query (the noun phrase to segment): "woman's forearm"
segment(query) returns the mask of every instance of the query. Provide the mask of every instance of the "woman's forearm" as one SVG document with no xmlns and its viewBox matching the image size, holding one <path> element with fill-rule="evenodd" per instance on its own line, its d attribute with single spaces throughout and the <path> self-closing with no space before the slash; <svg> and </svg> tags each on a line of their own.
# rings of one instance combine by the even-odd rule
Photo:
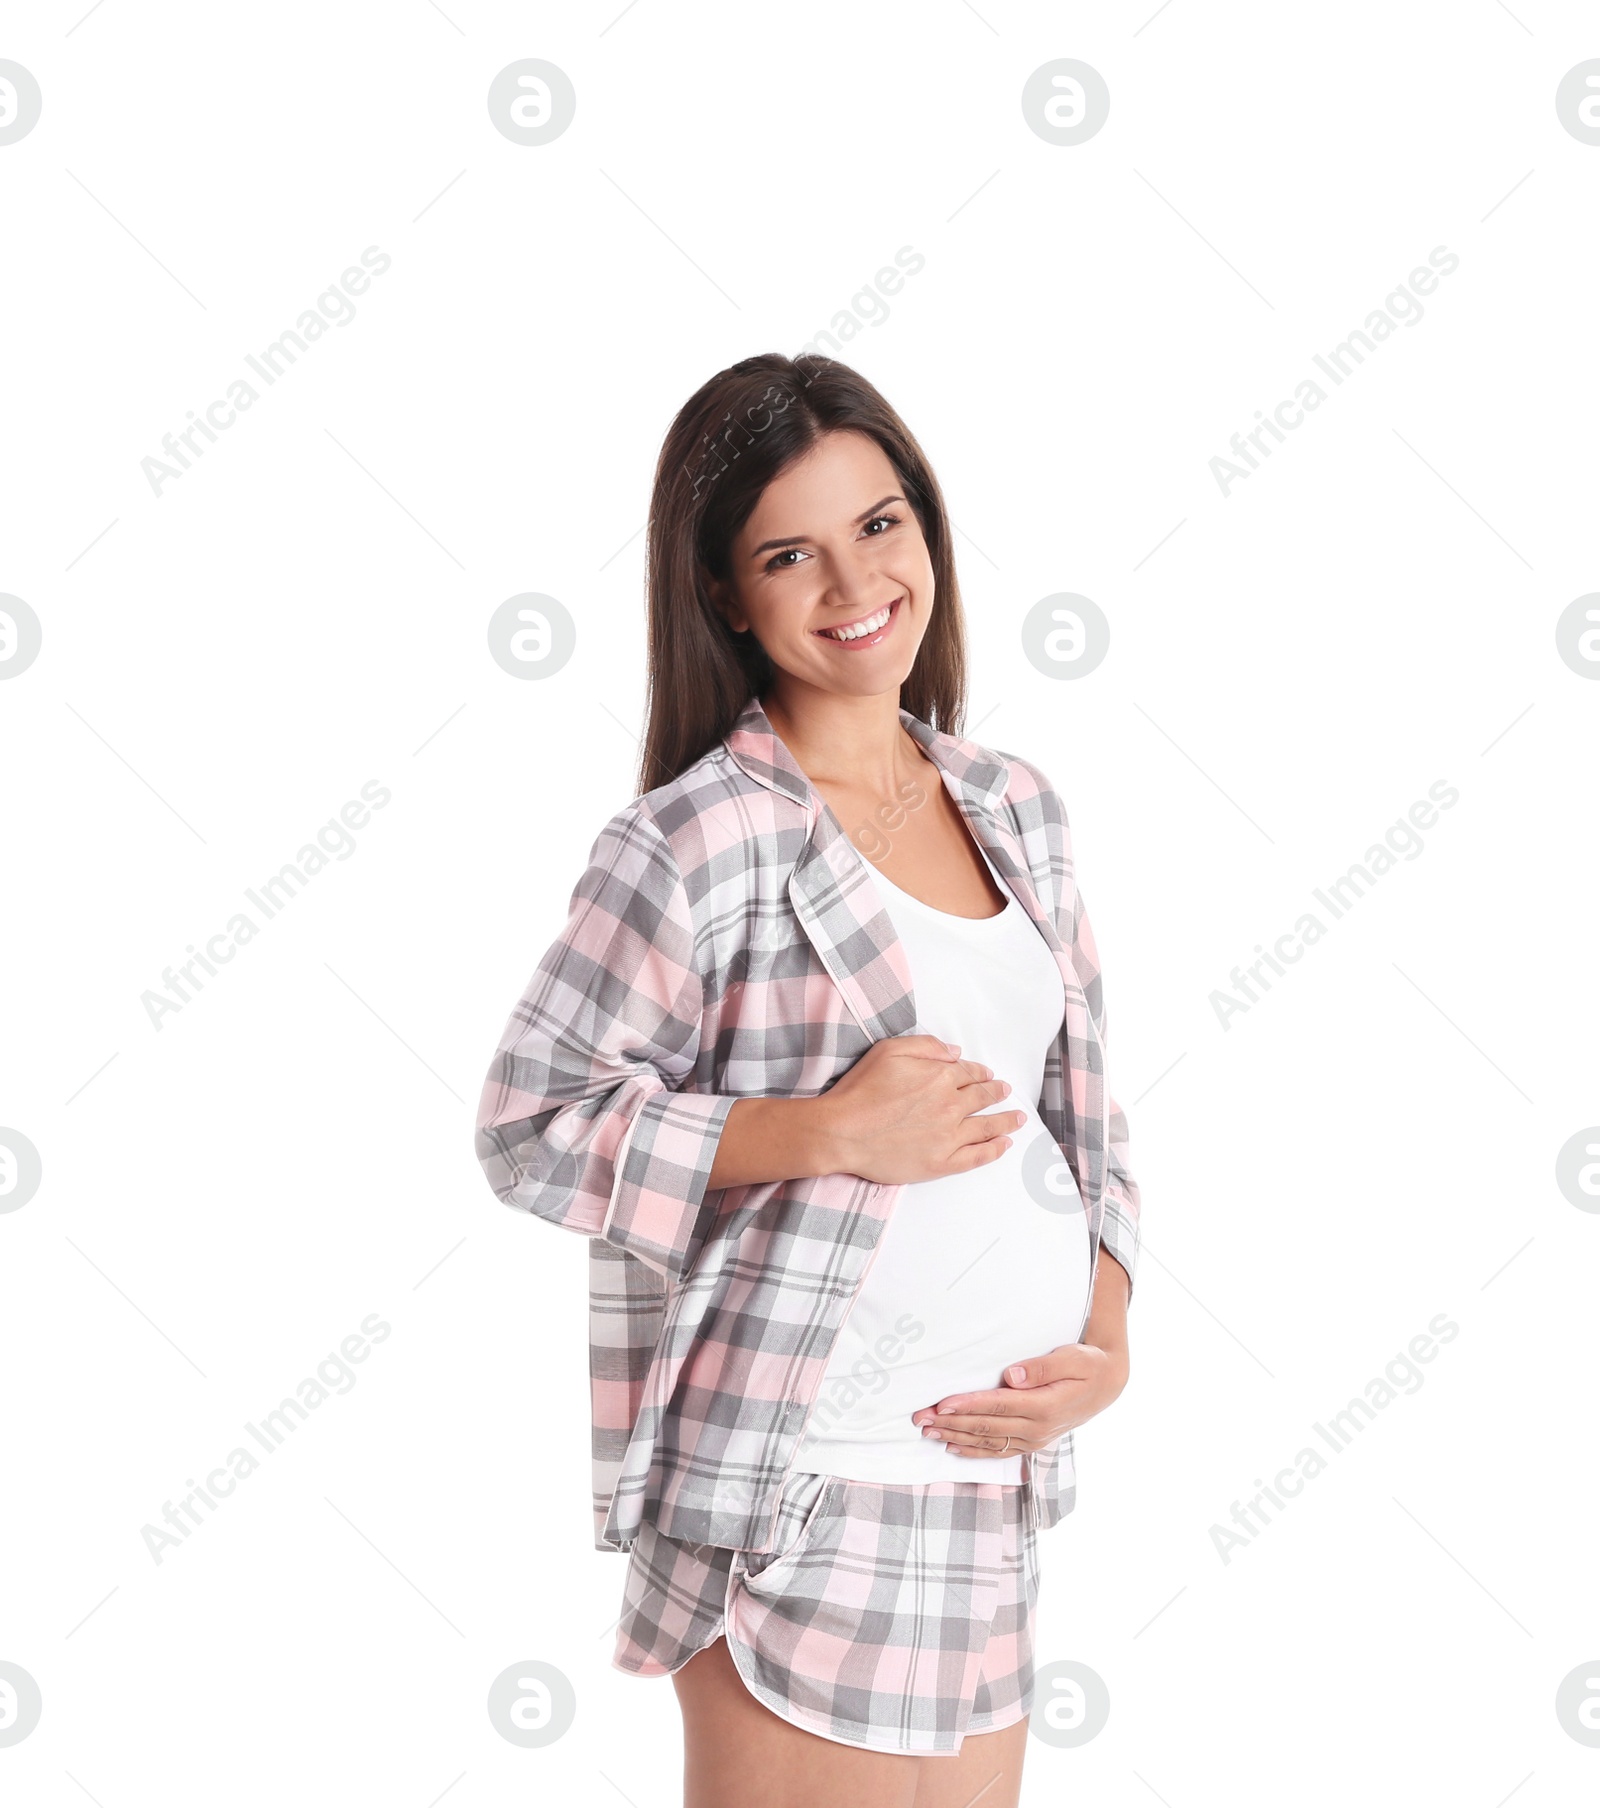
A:
<svg viewBox="0 0 1600 1808">
<path fill-rule="evenodd" d="M 1131 1292 L 1131 1283 L 1127 1271 L 1102 1245 L 1096 1276 L 1090 1312 L 1082 1337 L 1084 1344 L 1126 1355 L 1128 1347 L 1127 1315 Z"/>
<path fill-rule="evenodd" d="M 830 1131 L 828 1110 L 823 1098 L 750 1097 L 738 1100 L 727 1115 L 707 1184 L 707 1190 L 816 1176 L 841 1171 Z"/>
</svg>

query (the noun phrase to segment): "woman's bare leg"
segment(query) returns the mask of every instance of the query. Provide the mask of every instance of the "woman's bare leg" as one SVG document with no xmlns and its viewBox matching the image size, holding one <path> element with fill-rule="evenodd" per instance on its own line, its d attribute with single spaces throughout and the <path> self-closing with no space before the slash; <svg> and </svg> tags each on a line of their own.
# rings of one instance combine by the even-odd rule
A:
<svg viewBox="0 0 1600 1808">
<path fill-rule="evenodd" d="M 910 1755 L 872 1752 L 832 1741 L 794 1726 L 759 1702 L 749 1691 L 734 1664 L 722 1635 L 672 1674 L 684 1721 L 684 1808 L 832 1808 L 835 1803 L 854 1808 L 924 1808 L 924 1798 L 917 1793 L 925 1764 L 955 1769 L 978 1740 L 967 1740 L 961 1758 L 929 1760 Z M 980 1799 L 981 1808 L 1014 1808 L 1015 1796 L 1006 1797 L 998 1786 Z M 1009 1729 L 988 1738 L 1003 1741 Z"/>
<path fill-rule="evenodd" d="M 990 1733 L 967 1735 L 957 1756 L 917 1759 L 921 1777 L 911 1808 L 1018 1808 L 1029 1721 L 1025 1718 L 1012 1725 Z"/>
</svg>

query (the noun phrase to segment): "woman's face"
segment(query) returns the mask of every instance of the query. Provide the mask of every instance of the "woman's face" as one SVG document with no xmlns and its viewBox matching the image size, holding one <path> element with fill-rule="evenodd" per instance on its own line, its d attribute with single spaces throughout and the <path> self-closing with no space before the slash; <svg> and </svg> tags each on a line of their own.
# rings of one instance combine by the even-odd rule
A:
<svg viewBox="0 0 1600 1808">
<path fill-rule="evenodd" d="M 871 437 L 853 430 L 828 433 L 768 485 L 730 550 L 730 583 L 711 586 L 713 598 L 734 630 L 752 632 L 784 680 L 832 693 L 862 696 L 898 692 L 914 661 L 934 605 L 934 571 L 921 529 L 886 455 Z M 837 638 L 840 629 L 855 630 L 849 638 Z"/>
</svg>

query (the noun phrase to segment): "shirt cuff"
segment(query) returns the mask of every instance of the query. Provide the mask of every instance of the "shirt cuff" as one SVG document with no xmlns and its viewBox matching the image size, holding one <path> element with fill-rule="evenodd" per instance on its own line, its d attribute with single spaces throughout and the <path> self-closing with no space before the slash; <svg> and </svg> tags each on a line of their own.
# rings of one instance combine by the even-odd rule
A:
<svg viewBox="0 0 1600 1808">
<path fill-rule="evenodd" d="M 715 1214 L 706 1214 L 705 1194 L 718 1143 L 737 1095 L 687 1093 L 663 1089 L 653 1092 L 636 1111 L 615 1160 L 613 1190 L 600 1236 L 673 1279 L 692 1268 Z"/>
<path fill-rule="evenodd" d="M 1129 1305 L 1134 1289 L 1139 1248 L 1138 1222 L 1119 1198 L 1109 1191 L 1105 1196 L 1100 1243 L 1121 1265 L 1129 1275 Z"/>
</svg>

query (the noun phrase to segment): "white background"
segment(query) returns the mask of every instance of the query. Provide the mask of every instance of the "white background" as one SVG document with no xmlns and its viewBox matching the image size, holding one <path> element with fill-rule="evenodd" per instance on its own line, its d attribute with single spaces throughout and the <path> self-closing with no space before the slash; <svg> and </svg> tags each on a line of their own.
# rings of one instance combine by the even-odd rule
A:
<svg viewBox="0 0 1600 1808">
<path fill-rule="evenodd" d="M 1079 1750 L 1030 1740 L 1025 1803 L 1448 1801 L 1462 1808 L 1593 1801 L 1600 1757 L 1557 1723 L 1560 1679 L 1600 1658 L 1593 1441 L 1597 1219 L 1561 1195 L 1557 1151 L 1600 1117 L 1593 1032 L 1597 685 L 1557 657 L 1556 617 L 1596 580 L 1596 148 L 1561 128 L 1555 85 L 1600 46 L 1592 8 L 1560 0 L 1218 6 L 1205 0 L 771 5 L 177 5 L 16 3 L 0 44 L 42 87 L 40 124 L 0 152 L 5 368 L 1 582 L 42 620 L 42 655 L 0 693 L 7 883 L 0 1119 L 40 1149 L 43 1185 L 0 1223 L 5 1569 L 0 1654 L 41 1686 L 38 1730 L 0 1753 L 0 1792 L 29 1808 L 211 1801 L 677 1803 L 680 1729 L 671 1687 L 609 1668 L 625 1560 L 591 1547 L 584 1243 L 498 1205 L 472 1157 L 472 1109 L 506 1014 L 552 939 L 598 826 L 632 795 L 643 682 L 642 525 L 659 440 L 686 396 L 735 358 L 809 342 L 907 245 L 927 264 L 842 350 L 910 422 L 947 490 L 972 641 L 971 734 L 1041 764 L 1063 792 L 1107 981 L 1110 1065 L 1146 1206 L 1128 1391 L 1079 1436 L 1079 1508 L 1044 1539 L 1039 1661 L 1088 1664 L 1111 1690 L 1110 1724 Z M 1460 268 L 1254 475 L 1224 496 L 1207 467 L 1442 244 Z M 372 1312 L 393 1332 L 263 1467 L 159 1565 L 140 1535 Z M 184 475 L 155 496 L 140 466 L 373 245 L 393 268 Z M 373 778 L 393 794 L 337 860 L 159 1030 L 140 1000 Z M 1460 800 L 1271 992 L 1223 1028 L 1211 998 L 1442 778 Z M 1211 1534 L 1442 1311 L 1460 1333 L 1283 1514 L 1224 1563 Z M 571 130 L 531 149 L 492 128 L 485 95 L 500 68 L 533 55 L 564 68 L 579 97 Z M 579 627 L 565 670 L 524 683 L 488 657 L 489 614 L 527 589 L 559 597 Z M 1112 92 L 1106 128 L 1074 148 L 1046 144 L 1022 116 L 1027 76 L 1063 55 L 1092 63 Z M 494 1677 L 535 1657 L 573 1680 L 577 1723 L 544 1750 L 507 1744 L 484 1707 Z M 1035 671 L 1018 626 L 1043 595 L 1091 596 L 1111 621 L 1110 657 L 1076 681 Z"/>
</svg>

